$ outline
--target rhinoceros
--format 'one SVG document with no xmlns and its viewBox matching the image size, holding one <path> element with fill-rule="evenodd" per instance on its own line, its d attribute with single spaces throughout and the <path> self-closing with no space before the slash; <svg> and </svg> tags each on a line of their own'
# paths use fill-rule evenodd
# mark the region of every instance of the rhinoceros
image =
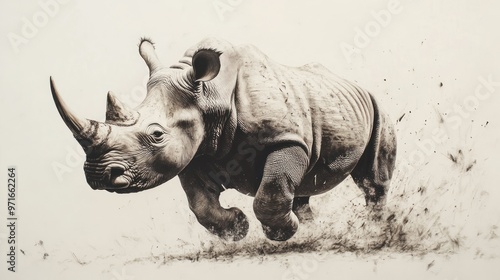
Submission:
<svg viewBox="0 0 500 280">
<path fill-rule="evenodd" d="M 236 241 L 245 237 L 249 227 L 245 214 L 238 208 L 223 208 L 219 201 L 220 193 L 227 189 L 235 189 L 244 194 L 254 197 L 253 210 L 267 238 L 283 242 L 293 236 L 301 223 L 305 223 L 314 218 L 308 198 L 331 190 L 349 175 L 364 193 L 367 206 L 377 210 L 383 207 L 395 164 L 396 152 L 396 139 L 393 125 L 372 94 L 353 83 L 333 74 L 322 65 L 314 63 L 292 68 L 276 63 L 252 45 L 234 46 L 223 40 L 208 37 L 187 50 L 179 62 L 169 67 L 164 67 L 156 55 L 153 41 L 144 37 L 139 43 L 139 52 L 149 69 L 149 78 L 145 100 L 133 110 L 120 102 L 111 91 L 107 96 L 106 122 L 90 120 L 75 115 L 63 101 L 51 77 L 50 84 L 55 104 L 62 118 L 86 153 L 84 169 L 87 182 L 93 189 L 121 193 L 131 193 L 150 189 L 178 176 L 188 199 L 189 206 L 199 222 L 210 232 L 223 238 Z"/>
</svg>

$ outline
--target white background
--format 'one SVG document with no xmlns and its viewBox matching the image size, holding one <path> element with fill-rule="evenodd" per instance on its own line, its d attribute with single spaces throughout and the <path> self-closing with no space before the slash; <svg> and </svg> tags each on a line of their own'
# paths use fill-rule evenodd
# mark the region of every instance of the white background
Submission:
<svg viewBox="0 0 500 280">
<path fill-rule="evenodd" d="M 500 81 L 500 60 L 499 3 L 493 0 L 472 1 L 458 0 L 420 1 L 400 0 L 397 11 L 382 27 L 373 14 L 388 9 L 389 0 L 365 1 L 123 1 L 61 1 L 51 16 L 46 14 L 41 1 L 2 1 L 0 5 L 0 91 L 1 105 L 0 186 L 0 219 L 0 273 L 2 279 L 205 279 L 338 279 L 394 279 L 401 277 L 413 279 L 498 279 L 500 271 L 499 247 L 500 219 L 498 168 L 500 84 L 486 89 L 480 79 Z M 353 252 L 321 251 L 341 236 L 351 218 L 359 224 L 363 214 L 361 194 L 349 180 L 327 195 L 313 200 L 312 205 L 318 216 L 317 224 L 299 232 L 289 244 L 311 244 L 310 237 L 325 234 L 329 241 L 319 241 L 318 252 L 299 253 L 295 250 L 271 256 L 246 256 L 245 252 L 261 246 L 284 246 L 266 241 L 251 210 L 251 198 L 232 192 L 223 195 L 223 205 L 241 207 L 251 219 L 250 235 L 237 245 L 223 242 L 207 233 L 191 214 L 177 178 L 155 189 L 138 194 L 120 195 L 91 190 L 84 179 L 82 151 L 58 115 L 50 94 L 49 76 L 53 76 L 64 99 L 79 115 L 103 121 L 107 90 L 113 90 L 128 105 L 135 106 L 143 99 L 147 68 L 138 53 L 137 45 L 141 36 L 152 37 L 159 57 L 167 65 L 176 62 L 187 48 L 208 35 L 221 37 L 234 44 L 253 43 L 275 61 L 295 66 L 314 61 L 372 91 L 396 124 L 398 132 L 398 170 L 393 181 L 389 205 L 395 212 L 399 224 L 406 216 L 410 221 L 403 227 L 409 245 L 421 244 L 418 249 L 402 251 L 392 247 L 371 254 L 359 249 Z M 6 261 L 6 169 L 13 164 L 18 167 L 18 249 L 18 273 L 8 272 Z M 177 260 L 163 261 L 168 255 L 188 256 L 212 249 L 224 256 L 231 247 L 242 252 L 234 260 L 202 259 L 196 262 Z M 362 247 L 363 234 L 349 233 L 344 241 Z M 359 51 L 348 56 L 341 48 L 348 44 Z M 368 29 L 369 34 L 363 45 L 355 40 Z M 27 21 L 35 23 L 36 30 L 26 30 Z M 225 3 L 227 10 L 216 10 Z"/>
</svg>

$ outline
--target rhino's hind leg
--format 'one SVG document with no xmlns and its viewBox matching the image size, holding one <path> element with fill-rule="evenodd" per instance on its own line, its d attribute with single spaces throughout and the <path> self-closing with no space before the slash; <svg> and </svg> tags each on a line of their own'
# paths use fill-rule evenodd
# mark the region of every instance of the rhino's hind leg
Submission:
<svg viewBox="0 0 500 280">
<path fill-rule="evenodd" d="M 285 241 L 292 237 L 298 229 L 299 220 L 292 210 L 295 188 L 299 186 L 307 169 L 308 161 L 307 155 L 302 147 L 294 146 L 287 146 L 275 150 L 268 155 L 264 166 L 263 177 L 253 203 L 253 207 L 257 218 L 262 224 L 264 232 L 269 239 L 279 241 Z"/>
<path fill-rule="evenodd" d="M 245 214 L 239 209 L 235 207 L 226 209 L 221 206 L 219 201 L 220 189 L 215 183 L 208 178 L 207 174 L 195 172 L 188 170 L 184 170 L 179 176 L 183 188 L 187 196 L 190 209 L 192 210 L 200 224 L 212 233 L 224 239 L 236 241 L 243 239 L 248 232 L 249 224 Z"/>
<path fill-rule="evenodd" d="M 350 173 L 355 182 L 365 193 L 366 204 L 376 209 L 380 209 L 385 204 L 387 192 L 395 165 L 396 155 L 396 139 L 393 127 L 387 116 L 381 112 L 373 100 L 375 109 L 375 117 L 374 126 L 371 139 L 355 169 Z"/>
<path fill-rule="evenodd" d="M 309 204 L 309 201 L 310 197 L 295 197 L 293 200 L 292 210 L 296 215 L 301 223 L 305 223 L 314 221 L 314 216 Z"/>
</svg>

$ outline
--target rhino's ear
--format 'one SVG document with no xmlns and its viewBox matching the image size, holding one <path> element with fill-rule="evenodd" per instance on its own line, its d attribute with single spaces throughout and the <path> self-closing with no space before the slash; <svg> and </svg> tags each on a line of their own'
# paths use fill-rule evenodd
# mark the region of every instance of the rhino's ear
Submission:
<svg viewBox="0 0 500 280">
<path fill-rule="evenodd" d="M 217 51 L 210 49 L 201 49 L 193 55 L 192 62 L 194 73 L 195 81 L 201 81 L 205 82 L 211 80 L 217 76 L 220 70 L 221 65 L 220 61 L 220 57 L 221 53 Z"/>
<path fill-rule="evenodd" d="M 162 65 L 155 52 L 154 43 L 148 38 L 141 38 L 141 42 L 139 44 L 139 53 L 146 63 L 148 67 L 150 72 L 150 76 L 156 71 L 162 67 Z"/>
</svg>

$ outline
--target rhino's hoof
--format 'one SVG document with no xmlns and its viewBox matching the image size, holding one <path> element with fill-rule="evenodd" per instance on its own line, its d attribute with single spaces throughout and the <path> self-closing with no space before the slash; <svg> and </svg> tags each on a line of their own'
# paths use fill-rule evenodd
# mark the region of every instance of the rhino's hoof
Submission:
<svg viewBox="0 0 500 280">
<path fill-rule="evenodd" d="M 230 221 L 232 222 L 224 228 L 214 232 L 213 233 L 226 240 L 237 241 L 241 240 L 247 235 L 249 228 L 249 224 L 246 216 L 240 209 L 234 208 L 230 208 L 229 211 L 233 211 L 235 213 L 234 220 Z"/>
<path fill-rule="evenodd" d="M 239 212 L 236 216 L 234 227 L 231 233 L 231 239 L 234 241 L 238 241 L 242 239 L 247 235 L 249 228 L 249 223 L 246 216 L 243 212 L 239 211 Z"/>
<path fill-rule="evenodd" d="M 298 228 L 298 224 L 299 224 L 297 217 L 295 215 L 291 215 L 291 219 L 289 224 L 287 226 L 281 227 L 274 227 L 263 225 L 262 225 L 264 233 L 265 233 L 266 237 L 270 239 L 270 240 L 279 241 L 285 241 L 291 238 L 296 232 Z"/>
</svg>

